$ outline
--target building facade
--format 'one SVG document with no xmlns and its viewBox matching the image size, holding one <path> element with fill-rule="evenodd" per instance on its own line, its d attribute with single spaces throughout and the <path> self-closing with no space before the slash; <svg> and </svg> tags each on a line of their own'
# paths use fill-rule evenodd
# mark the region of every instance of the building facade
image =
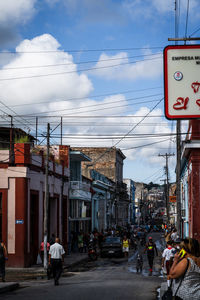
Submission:
<svg viewBox="0 0 200 300">
<path fill-rule="evenodd" d="M 73 147 L 72 150 L 75 151 L 80 151 L 91 158 L 91 162 L 82 162 L 82 171 L 84 176 L 91 178 L 91 170 L 94 170 L 103 175 L 114 182 L 115 186 L 114 197 L 111 206 L 114 211 L 115 219 L 112 218 L 113 226 L 125 226 L 128 224 L 128 220 L 129 200 L 127 192 L 127 187 L 123 180 L 123 162 L 126 157 L 125 156 L 120 149 L 116 148 L 96 147 Z"/>
<path fill-rule="evenodd" d="M 0 203 L 1 207 L 0 226 L 0 234 L 2 239 L 5 243 L 8 251 L 8 266 L 17 267 L 26 267 L 36 263 L 38 251 L 40 244 L 43 240 L 44 225 L 44 209 L 45 187 L 45 155 L 43 151 L 34 150 L 31 153 L 30 144 L 19 143 L 14 145 L 14 164 L 9 162 L 10 154 L 10 150 L 0 150 Z M 48 238 L 53 234 L 60 237 L 65 248 L 67 247 L 68 225 L 68 213 L 69 165 L 69 147 L 65 146 L 59 146 L 57 150 L 59 154 L 59 161 L 55 161 L 54 156 L 51 155 L 49 163 L 48 185 L 49 187 L 48 208 Z"/>
<path fill-rule="evenodd" d="M 91 195 L 91 180 L 82 175 L 82 170 L 81 163 L 85 161 L 92 161 L 89 157 L 80 151 L 74 151 L 70 150 L 70 179 L 69 200 L 70 204 L 69 223 L 70 232 L 74 232 L 77 234 L 82 231 L 88 234 L 91 230 L 91 219 L 92 205 L 91 200 L 92 202 Z"/>
<path fill-rule="evenodd" d="M 181 195 L 182 227 L 182 235 L 186 237 L 189 233 L 189 236 L 200 240 L 200 217 L 199 219 L 200 211 L 200 150 L 200 124 L 199 120 L 191 120 L 189 123 L 188 133 L 186 139 L 182 145 L 182 171 L 181 175 L 182 181 Z"/>
<path fill-rule="evenodd" d="M 136 212 L 135 197 L 135 193 L 136 187 L 135 189 L 134 181 L 130 179 L 125 179 L 123 180 L 127 187 L 127 191 L 129 199 L 129 203 L 128 218 L 128 224 L 135 224 L 136 220 Z"/>
</svg>

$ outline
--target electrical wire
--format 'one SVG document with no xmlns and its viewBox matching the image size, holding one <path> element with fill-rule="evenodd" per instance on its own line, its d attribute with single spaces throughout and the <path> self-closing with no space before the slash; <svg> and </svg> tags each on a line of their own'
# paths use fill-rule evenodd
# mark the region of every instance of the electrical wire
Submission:
<svg viewBox="0 0 200 300">
<path fill-rule="evenodd" d="M 130 133 L 146 118 L 160 103 L 163 99 L 164 98 L 160 99 L 154 107 L 146 114 L 142 120 L 141 120 L 134 126 L 118 141 L 110 148 L 108 149 L 110 150 L 107 150 L 95 160 L 94 161 L 92 164 L 92 165 L 96 164 L 99 160 L 100 159 L 107 153 L 109 152 L 117 146 L 123 139 L 127 138 Z"/>
<path fill-rule="evenodd" d="M 200 30 L 200 27 L 198 27 L 192 34 L 191 33 L 189 37 L 191 37 Z"/>
<path fill-rule="evenodd" d="M 163 171 L 163 167 L 161 168 L 151 175 L 145 178 L 144 181 L 145 181 L 150 178 L 156 175 L 158 174 L 156 173 L 159 173 L 162 169 Z"/>
<path fill-rule="evenodd" d="M 88 115 L 83 115 L 85 116 L 77 115 L 72 116 L 66 115 L 59 115 L 59 119 L 60 117 L 65 118 L 73 118 L 73 120 L 76 116 L 76 119 L 83 118 L 89 119 L 90 118 L 95 119 L 99 118 L 102 119 L 107 118 L 105 119 L 114 118 L 141 118 L 145 116 L 143 115 L 92 115 L 94 116 Z M 40 118 L 58 118 L 58 115 L 45 115 L 47 116 L 43 115 L 45 116 L 40 116 Z M 165 115 L 150 115 L 152 116 L 148 116 L 148 118 L 158 118 L 165 117 Z M 34 115 L 28 116 L 30 117 L 35 118 L 38 116 Z M 26 117 L 26 115 L 18 115 L 22 117 Z M 0 117 L 4 117 L 2 116 L 0 115 Z"/>
<path fill-rule="evenodd" d="M 32 53 L 30 54 L 47 53 L 66 53 L 64 52 L 75 53 L 93 52 L 97 52 L 116 51 L 125 51 L 140 50 L 144 50 L 159 49 L 163 49 L 163 47 L 157 46 L 153 47 L 138 47 L 120 48 L 110 48 L 92 49 L 84 49 L 80 50 L 76 49 L 71 49 L 53 50 L 49 50 L 31 51 L 16 51 L 18 52 L 12 51 L 0 51 L 0 54 L 21 54 L 25 53 L 27 54 Z"/>
<path fill-rule="evenodd" d="M 132 98 L 131 98 L 124 100 L 122 100 L 112 101 L 108 103 L 102 103 L 90 105 L 78 107 L 79 108 L 70 108 L 48 111 L 44 111 L 36 113 L 33 113 L 38 116 L 38 115 L 47 113 L 65 111 L 71 111 L 75 110 L 86 109 L 91 107 L 104 106 L 109 105 L 115 103 L 133 101 L 139 99 L 141 99 L 153 97 L 162 95 L 162 93 L 158 93 L 160 94 L 156 94 L 142 97 Z M 107 109 L 111 109 L 115 108 L 124 107 L 132 105 L 137 105 L 141 104 L 154 102 L 158 100 L 150 100 L 152 101 L 147 101 L 139 102 L 131 104 L 121 105 L 117 106 L 105 107 L 101 109 L 102 108 L 95 110 L 87 110 L 87 112 L 91 112 L 103 110 Z M 79 113 L 85 113 L 85 111 L 81 111 L 83 112 L 76 112 Z M 31 113 L 26 115 L 29 116 L 33 114 Z"/>
<path fill-rule="evenodd" d="M 140 148 L 145 147 L 159 143 L 165 142 L 171 140 L 169 139 L 164 139 L 166 140 L 161 140 L 156 142 L 145 144 L 138 146 L 127 148 L 121 149 L 122 151 L 133 150 L 131 149 L 136 149 Z"/>
<path fill-rule="evenodd" d="M 62 75 L 66 74 L 70 74 L 79 72 L 83 72 L 96 70 L 103 69 L 111 68 L 126 65 L 139 63 L 138 62 L 150 61 L 158 59 L 161 59 L 159 58 L 153 58 L 151 59 L 146 59 L 138 61 L 124 63 L 112 65 L 99 67 L 88 68 L 79 70 L 71 71 L 67 71 L 54 73 L 35 75 L 26 76 L 16 77 L 4 78 L 0 78 L 0 81 L 7 81 L 14 80 L 27 79 L 38 78 L 52 76 Z"/>
<path fill-rule="evenodd" d="M 133 90 L 123 91 L 108 93 L 96 95 L 91 95 L 90 98 L 96 98 L 110 96 L 121 94 L 125 94 L 134 92 L 141 92 L 155 89 L 159 89 L 163 87 L 160 86 L 158 87 L 149 88 L 143 89 Z M 54 99 L 53 102 L 73 101 L 78 101 L 86 99 L 89 99 L 89 97 L 75 97 L 77 98 L 60 99 Z M 12 105 L 9 107 L 17 107 L 22 106 L 33 105 L 33 103 L 21 103 L 23 104 Z M 40 102 L 34 102 L 34 106 L 36 103 L 37 105 L 40 104 L 51 103 L 48 101 L 44 101 Z"/>
<path fill-rule="evenodd" d="M 63 126 L 64 125 L 72 127 L 82 126 L 93 127 L 119 127 L 119 124 L 120 123 L 111 123 L 113 124 L 105 123 L 105 124 L 90 122 L 92 123 L 86 122 L 80 122 L 76 121 L 78 122 L 63 122 Z M 140 126 L 145 127 L 149 127 L 153 126 L 153 127 L 158 125 L 162 127 L 162 126 L 164 127 L 168 125 L 164 123 L 142 123 L 144 124 L 140 124 Z M 120 124 L 120 127 L 127 127 L 131 126 L 137 123 L 122 123 L 124 124 Z M 2 123 L 3 125 L 9 126 L 9 124 L 7 120 L 5 120 L 5 124 L 3 124 L 3 120 Z M 40 122 L 40 125 L 46 125 L 46 122 Z M 51 122 L 51 125 L 57 124 L 57 122 Z M 31 125 L 35 125 L 35 122 L 30 123 Z M 17 124 L 19 123 L 15 122 L 15 126 L 17 126 Z"/>
<path fill-rule="evenodd" d="M 0 69 L 0 71 L 12 70 L 25 69 L 43 68 L 52 67 L 63 66 L 67 66 L 77 64 L 75 65 L 86 64 L 100 62 L 100 63 L 103 62 L 112 61 L 130 59 L 138 57 L 147 57 L 152 56 L 150 57 L 157 55 L 162 55 L 162 52 L 157 52 L 159 53 L 155 53 L 143 55 L 139 55 L 126 57 L 110 58 L 109 59 L 93 60 L 80 62 L 64 63 L 56 64 L 32 66 L 26 66 L 8 67 Z"/>
<path fill-rule="evenodd" d="M 187 2 L 187 10 L 186 19 L 185 32 L 185 39 L 187 36 L 187 31 L 188 25 L 189 11 L 189 0 Z"/>
</svg>

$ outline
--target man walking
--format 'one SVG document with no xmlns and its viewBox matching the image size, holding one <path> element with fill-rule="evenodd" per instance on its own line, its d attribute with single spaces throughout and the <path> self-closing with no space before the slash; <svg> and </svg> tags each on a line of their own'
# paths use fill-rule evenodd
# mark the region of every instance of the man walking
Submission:
<svg viewBox="0 0 200 300">
<path fill-rule="evenodd" d="M 63 247 L 64 246 L 60 245 L 60 239 L 57 237 L 54 244 L 50 246 L 49 257 L 49 263 L 52 267 L 53 276 L 55 285 L 59 285 L 59 279 L 61 275 L 62 271 L 62 264 L 64 261 L 64 256 L 65 252 Z"/>
</svg>

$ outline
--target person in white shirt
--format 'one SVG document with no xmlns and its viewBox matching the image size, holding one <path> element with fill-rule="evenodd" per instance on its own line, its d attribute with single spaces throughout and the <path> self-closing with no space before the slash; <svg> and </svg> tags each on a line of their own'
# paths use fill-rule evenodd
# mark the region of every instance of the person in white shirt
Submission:
<svg viewBox="0 0 200 300">
<path fill-rule="evenodd" d="M 170 281 L 169 274 L 171 266 L 172 266 L 174 254 L 173 252 L 174 248 L 172 246 L 172 241 L 168 241 L 166 245 L 166 247 L 163 252 L 162 255 L 162 266 L 164 269 L 164 265 L 165 265 L 167 273 L 167 284 L 169 288 L 170 286 Z"/>
<path fill-rule="evenodd" d="M 179 236 L 178 237 L 178 233 L 176 229 L 174 229 L 171 235 L 171 239 L 174 241 L 176 241 Z"/>
<path fill-rule="evenodd" d="M 57 237 L 54 244 L 50 246 L 49 255 L 49 265 L 51 265 L 53 274 L 54 281 L 55 285 L 59 285 L 59 279 L 61 275 L 62 271 L 62 264 L 64 261 L 64 256 L 65 252 L 63 247 L 60 243 L 60 239 Z"/>
</svg>

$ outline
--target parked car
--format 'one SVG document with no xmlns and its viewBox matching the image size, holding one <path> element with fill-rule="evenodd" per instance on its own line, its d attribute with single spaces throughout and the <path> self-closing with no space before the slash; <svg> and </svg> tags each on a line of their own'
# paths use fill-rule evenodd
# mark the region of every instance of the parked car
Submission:
<svg viewBox="0 0 200 300">
<path fill-rule="evenodd" d="M 120 237 L 116 237 L 108 236 L 108 238 L 107 236 L 102 244 L 101 251 L 101 257 L 123 257 L 124 255 L 122 249 L 122 241 Z"/>
</svg>

